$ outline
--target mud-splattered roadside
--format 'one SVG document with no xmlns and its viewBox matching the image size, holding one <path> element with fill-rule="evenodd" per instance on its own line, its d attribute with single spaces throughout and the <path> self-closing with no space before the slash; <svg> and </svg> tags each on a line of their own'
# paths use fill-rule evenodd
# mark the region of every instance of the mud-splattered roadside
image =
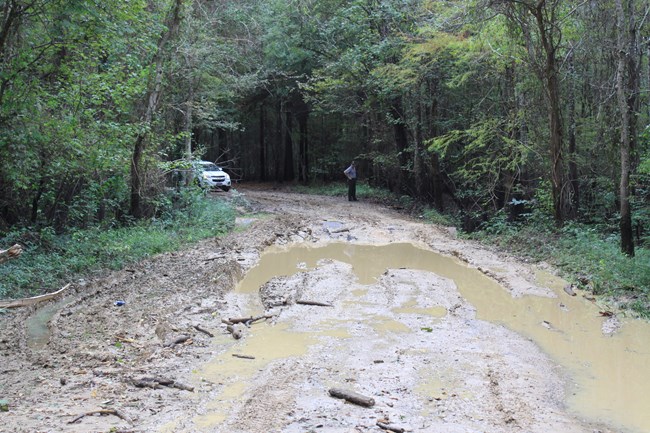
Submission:
<svg viewBox="0 0 650 433">
<path fill-rule="evenodd" d="M 74 282 L 71 293 L 49 311 L 16 311 L 0 317 L 0 398 L 9 401 L 9 411 L 0 413 L 1 432 L 312 432 L 381 432 L 377 423 L 416 432 L 615 432 L 580 419 L 564 408 L 567 378 L 562 369 L 531 340 L 502 325 L 485 320 L 451 279 L 429 271 L 391 267 L 370 282 L 362 282 L 354 266 L 339 260 L 323 260 L 296 273 L 271 279 L 248 292 L 233 290 L 269 246 L 309 245 L 322 246 L 334 241 L 352 245 L 412 244 L 469 265 L 476 274 L 502 285 L 509 297 L 553 297 L 553 291 L 536 283 L 534 269 L 500 253 L 455 238 L 449 229 L 426 225 L 372 204 L 242 187 L 240 201 L 248 204 L 237 231 L 222 239 L 205 241 L 190 249 L 156 257 L 125 270 L 90 281 Z M 238 325 L 244 337 L 234 341 L 221 319 L 260 314 L 274 316 L 248 326 Z M 350 404 L 327 394 L 331 387 L 351 389 L 375 400 L 371 408 Z M 45 338 L 35 338 L 40 322 L 48 324 Z M 331 306 L 295 304 L 301 300 L 319 301 Z"/>
</svg>

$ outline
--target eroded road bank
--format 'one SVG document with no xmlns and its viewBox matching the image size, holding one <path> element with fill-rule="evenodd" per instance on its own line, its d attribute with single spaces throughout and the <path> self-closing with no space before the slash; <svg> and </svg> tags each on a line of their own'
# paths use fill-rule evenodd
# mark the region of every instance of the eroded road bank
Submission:
<svg viewBox="0 0 650 433">
<path fill-rule="evenodd" d="M 129 270 L 87 283 L 51 317 L 48 342 L 40 347 L 28 343 L 24 312 L 2 320 L 8 327 L 2 342 L 2 396 L 11 402 L 11 411 L 3 413 L 4 431 L 111 431 L 212 432 L 380 432 L 378 422 L 408 431 L 435 432 L 638 432 L 650 430 L 644 391 L 650 385 L 645 367 L 650 359 L 643 346 L 650 335 L 647 324 L 636 322 L 620 325 L 615 318 L 602 318 L 597 307 L 582 296 L 568 297 L 550 270 L 530 267 L 504 255 L 455 238 L 451 230 L 426 225 L 369 203 L 241 188 L 239 201 L 257 213 L 242 221 L 241 229 L 224 240 L 205 242 L 190 250 L 159 257 Z M 330 397 L 329 388 L 345 388 L 375 399 L 370 409 Z M 238 325 L 244 337 L 235 341 L 221 323 L 224 318 L 273 315 L 249 326 Z M 147 376 L 173 378 L 194 391 L 166 386 L 141 388 L 133 385 Z M 103 407 L 124 416 L 92 414 L 68 425 L 78 415 Z M 126 299 L 125 307 L 115 308 L 113 299 Z"/>
</svg>

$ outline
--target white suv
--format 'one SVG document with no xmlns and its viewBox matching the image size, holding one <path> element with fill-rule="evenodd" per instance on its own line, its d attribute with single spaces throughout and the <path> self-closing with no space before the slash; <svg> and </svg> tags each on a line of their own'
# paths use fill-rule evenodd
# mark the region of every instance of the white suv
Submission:
<svg viewBox="0 0 650 433">
<path fill-rule="evenodd" d="M 207 188 L 219 188 L 226 192 L 230 190 L 231 186 L 231 180 L 229 175 L 221 169 L 222 168 L 211 162 L 207 161 L 197 161 L 195 166 L 198 172 L 198 181 L 201 186 Z"/>
</svg>

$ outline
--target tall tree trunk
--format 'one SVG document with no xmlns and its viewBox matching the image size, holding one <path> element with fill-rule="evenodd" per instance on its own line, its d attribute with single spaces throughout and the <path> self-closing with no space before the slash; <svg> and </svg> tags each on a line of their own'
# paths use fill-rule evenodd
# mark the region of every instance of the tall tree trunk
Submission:
<svg viewBox="0 0 650 433">
<path fill-rule="evenodd" d="M 194 89 L 195 85 L 194 80 L 190 78 L 188 81 L 189 88 L 188 91 L 188 95 L 186 103 L 184 127 L 185 137 L 185 154 L 188 161 L 192 159 L 192 129 L 193 125 L 192 120 L 194 100 Z"/>
<path fill-rule="evenodd" d="M 418 94 L 414 100 L 418 101 L 415 106 L 416 116 L 416 123 L 414 127 L 414 144 L 415 146 L 413 158 L 413 172 L 416 197 L 419 199 L 423 199 L 425 192 L 424 181 L 425 175 L 423 159 L 424 155 L 423 135 L 422 126 L 425 108 L 424 107 L 424 92 L 423 85 L 420 84 Z"/>
<path fill-rule="evenodd" d="M 572 186 L 573 195 L 570 209 L 571 211 L 568 216 L 571 220 L 576 218 L 580 202 L 579 191 L 579 183 L 578 174 L 576 140 L 576 109 L 575 74 L 575 70 L 572 51 L 568 58 L 570 77 L 568 103 L 568 137 L 569 181 Z"/>
<path fill-rule="evenodd" d="M 402 102 L 400 98 L 396 98 L 392 101 L 391 108 L 391 113 L 394 118 L 393 125 L 394 138 L 399 165 L 397 168 L 398 173 L 397 180 L 396 192 L 401 193 L 405 191 L 407 186 L 407 177 L 404 168 L 408 162 L 407 150 L 408 144 L 408 137 L 403 115 Z"/>
<path fill-rule="evenodd" d="M 554 217 L 557 225 L 562 225 L 569 213 L 571 196 L 570 185 L 566 181 L 563 152 L 563 134 L 560 90 L 556 52 L 556 48 L 548 32 L 548 24 L 545 20 L 543 8 L 545 1 L 540 1 L 533 12 L 536 20 L 543 50 L 545 55 L 543 72 L 547 101 L 549 105 L 549 112 L 550 148 L 552 191 L 554 210 Z"/>
<path fill-rule="evenodd" d="M 628 73 L 633 71 L 628 71 L 629 58 L 632 54 L 630 45 L 627 41 L 630 30 L 626 24 L 626 14 L 621 0 L 616 0 L 617 28 L 617 47 L 618 57 L 616 83 L 617 97 L 621 119 L 620 130 L 620 141 L 621 173 L 619 189 L 621 249 L 624 254 L 631 256 L 635 255 L 630 204 L 630 190 L 629 186 L 631 154 L 630 126 L 631 114 L 628 102 L 628 84 L 626 80 Z M 628 13 L 632 13 L 632 9 L 628 9 Z"/>
<path fill-rule="evenodd" d="M 441 212 L 444 211 L 443 190 L 444 187 L 440 167 L 439 155 L 437 152 L 433 152 L 431 157 L 432 171 L 433 192 L 434 200 L 434 204 L 437 210 Z"/>
<path fill-rule="evenodd" d="M 265 122 L 266 122 L 265 107 L 263 101 L 260 105 L 259 118 L 259 157 L 260 171 L 259 178 L 262 182 L 266 180 L 266 158 L 267 158 Z"/>
<path fill-rule="evenodd" d="M 130 215 L 136 218 L 142 218 L 144 214 L 142 205 L 143 173 L 142 161 L 148 140 L 148 137 L 154 116 L 159 106 L 162 88 L 164 56 L 164 51 L 169 40 L 176 32 L 181 20 L 181 10 L 184 0 L 175 0 L 171 10 L 165 22 L 166 28 L 159 40 L 153 62 L 154 66 L 154 76 L 150 79 L 146 99 L 147 103 L 146 108 L 142 117 L 142 126 L 141 131 L 137 134 L 134 145 L 131 162 L 130 207 Z"/>
<path fill-rule="evenodd" d="M 16 29 L 20 23 L 20 18 L 25 11 L 25 6 L 21 5 L 15 0 L 8 0 L 10 1 L 3 2 L 0 26 L 0 64 L 4 63 L 6 49 L 10 34 Z"/>
<path fill-rule="evenodd" d="M 293 150 L 293 114 L 289 109 L 284 112 L 285 117 L 284 118 L 284 175 L 283 180 L 287 181 L 291 181 L 295 179 Z"/>
<path fill-rule="evenodd" d="M 302 106 L 299 113 L 297 113 L 297 118 L 299 129 L 299 180 L 303 182 L 309 182 L 309 175 L 308 132 L 308 123 L 309 113 L 306 105 Z"/>
</svg>

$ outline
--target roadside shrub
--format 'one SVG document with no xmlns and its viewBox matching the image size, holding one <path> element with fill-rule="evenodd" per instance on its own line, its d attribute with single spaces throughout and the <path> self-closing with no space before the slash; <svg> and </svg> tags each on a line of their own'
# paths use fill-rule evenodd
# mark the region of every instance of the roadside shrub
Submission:
<svg viewBox="0 0 650 433">
<path fill-rule="evenodd" d="M 20 258 L 0 265 L 0 297 L 11 298 L 35 295 L 50 291 L 88 273 L 102 269 L 120 269 L 128 264 L 163 252 L 176 250 L 201 239 L 222 235 L 234 227 L 234 211 L 229 203 L 189 194 L 183 206 L 168 209 L 157 219 L 124 227 L 79 229 L 57 236 L 49 227 L 32 234 L 26 230 L 9 234 L 0 240 L 0 245 L 12 245 L 19 242 L 26 248 Z"/>
<path fill-rule="evenodd" d="M 640 247 L 636 248 L 636 257 L 630 258 L 620 252 L 620 241 L 618 235 L 601 232 L 594 226 L 568 222 L 561 230 L 555 227 L 552 220 L 543 212 L 534 211 L 524 221 L 512 223 L 506 222 L 502 216 L 497 216 L 486 223 L 482 230 L 466 236 L 533 260 L 547 262 L 559 269 L 565 279 L 581 288 L 606 298 L 618 307 L 632 312 L 637 315 L 650 318 L 650 250 Z"/>
<path fill-rule="evenodd" d="M 451 216 L 441 213 L 434 208 L 427 207 L 422 210 L 421 216 L 424 220 L 430 223 L 449 227 L 452 226 L 456 226 L 457 222 L 453 220 Z"/>
</svg>

